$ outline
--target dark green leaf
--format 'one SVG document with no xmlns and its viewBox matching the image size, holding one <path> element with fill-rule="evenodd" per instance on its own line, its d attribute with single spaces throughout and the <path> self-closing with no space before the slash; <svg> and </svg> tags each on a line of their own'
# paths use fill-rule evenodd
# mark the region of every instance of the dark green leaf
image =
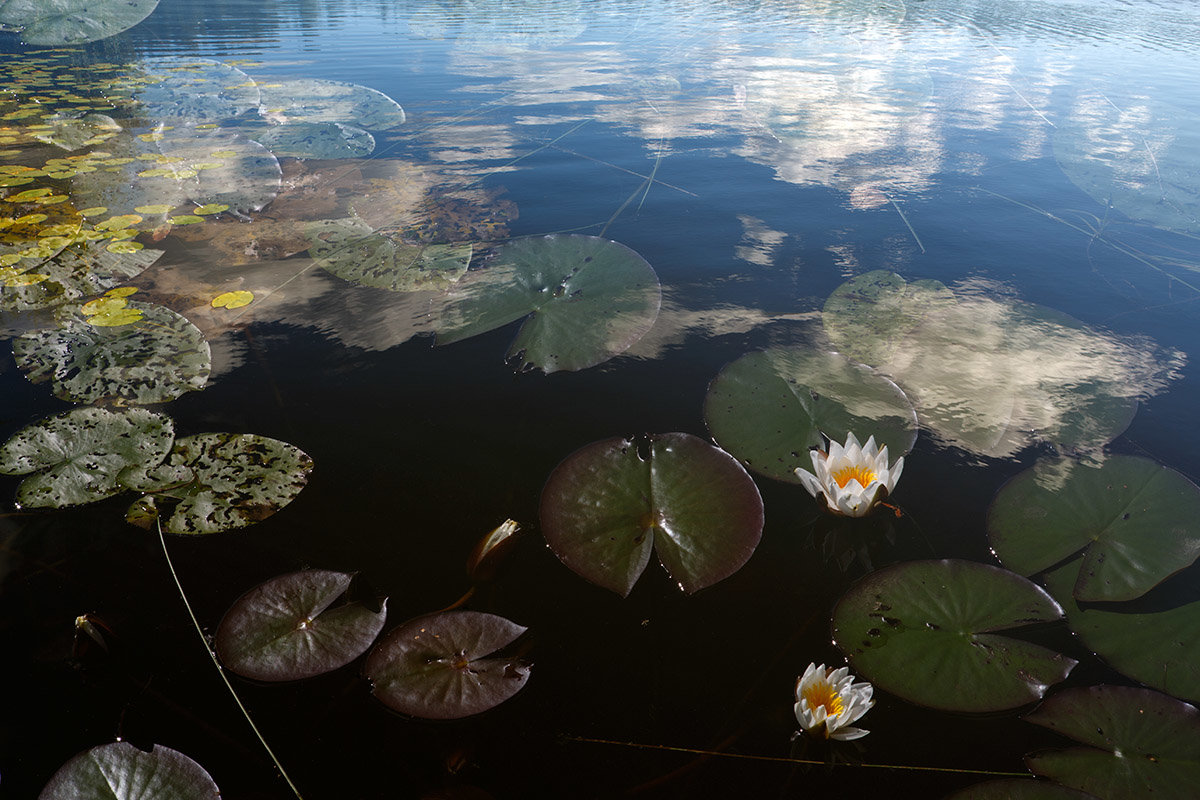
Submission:
<svg viewBox="0 0 1200 800">
<path fill-rule="evenodd" d="M 1097 800 L 1092 795 L 1042 780 L 1026 778 L 1016 778 L 990 781 L 974 785 L 950 795 L 946 800 Z"/>
<path fill-rule="evenodd" d="M 472 253 L 471 243 L 419 245 L 398 241 L 375 231 L 358 217 L 344 219 L 315 221 L 306 225 L 305 230 L 310 242 L 309 254 L 319 266 L 348 281 L 399 292 L 446 288 L 466 274 Z"/>
<path fill-rule="evenodd" d="M 210 776 L 200 765 L 181 753 L 157 744 L 147 753 L 126 742 L 116 742 L 93 748 L 77 755 L 59 769 L 39 795 L 39 800 L 189 800 L 219 800 L 220 792 Z"/>
</svg>

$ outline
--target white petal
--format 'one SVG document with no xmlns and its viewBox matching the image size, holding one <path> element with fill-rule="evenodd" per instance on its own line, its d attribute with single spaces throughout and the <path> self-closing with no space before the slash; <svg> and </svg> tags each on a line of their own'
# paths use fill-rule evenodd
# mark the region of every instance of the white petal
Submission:
<svg viewBox="0 0 1200 800">
<path fill-rule="evenodd" d="M 848 741 L 864 737 L 870 732 L 868 730 L 852 727 L 845 727 L 829 733 L 830 738 L 844 741 Z"/>
<path fill-rule="evenodd" d="M 815 475 L 802 468 L 796 468 L 794 471 L 800 481 L 802 486 L 815 498 L 824 496 L 824 490 L 821 483 Z"/>
</svg>

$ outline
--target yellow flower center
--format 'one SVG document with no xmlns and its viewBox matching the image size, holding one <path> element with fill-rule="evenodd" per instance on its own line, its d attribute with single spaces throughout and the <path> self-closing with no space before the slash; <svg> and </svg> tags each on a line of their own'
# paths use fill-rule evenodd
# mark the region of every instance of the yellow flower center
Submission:
<svg viewBox="0 0 1200 800">
<path fill-rule="evenodd" d="M 840 715 L 844 709 L 844 705 L 841 695 L 833 691 L 833 687 L 827 681 L 820 681 L 810 685 L 803 689 L 802 696 L 809 708 L 815 711 L 819 707 L 824 706 L 828 718 L 834 718 Z"/>
<path fill-rule="evenodd" d="M 857 480 L 861 486 L 865 488 L 877 477 L 874 471 L 863 465 L 851 465 L 839 469 L 832 472 L 831 475 L 840 488 L 845 488 L 846 484 L 852 479 Z"/>
</svg>

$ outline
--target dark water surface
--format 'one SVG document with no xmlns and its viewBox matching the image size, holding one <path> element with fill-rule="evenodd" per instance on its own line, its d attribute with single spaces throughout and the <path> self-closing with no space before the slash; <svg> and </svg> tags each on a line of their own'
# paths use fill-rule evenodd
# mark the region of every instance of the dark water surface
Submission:
<svg viewBox="0 0 1200 800">
<path fill-rule="evenodd" d="M 873 765 L 936 767 L 945 771 L 802 765 L 727 756 L 792 756 L 794 681 L 809 662 L 845 663 L 830 637 L 830 609 L 851 583 L 878 566 L 915 559 L 958 557 L 993 564 L 984 514 L 998 487 L 1051 450 L 1036 433 L 1055 424 L 1055 402 L 1097 379 L 1095 365 L 1046 348 L 1002 347 L 974 363 L 922 349 L 925 368 L 957 376 L 942 426 L 924 423 L 893 499 L 906 513 L 842 552 L 822 550 L 818 504 L 799 487 L 756 475 L 767 517 L 758 551 L 735 576 L 686 597 L 654 562 L 627 599 L 578 578 L 547 549 L 538 528 L 538 498 L 548 474 L 570 452 L 600 438 L 674 430 L 709 437 L 702 410 L 708 384 L 729 361 L 774 344 L 825 347 L 819 312 L 839 284 L 876 269 L 941 282 L 980 303 L 977 319 L 1004 302 L 1029 302 L 1070 316 L 1123 347 L 1104 376 L 1141 401 L 1130 424 L 1103 452 L 1143 455 L 1200 480 L 1197 299 L 1200 295 L 1200 13 L 1191 2 L 912 0 L 565 2 L 310 0 L 166 0 L 141 26 L 73 52 L 79 65 L 175 56 L 235 61 L 250 75 L 333 79 L 372 87 L 402 104 L 408 121 L 376 137 L 375 166 L 417 168 L 430 186 L 472 186 L 474 205 L 441 225 L 495 224 L 502 238 L 568 232 L 603 236 L 635 250 L 655 268 L 664 292 L 656 326 L 624 354 L 584 371 L 516 374 L 503 358 L 515 325 L 435 349 L 397 293 L 349 284 L 312 269 L 292 284 L 263 274 L 233 218 L 205 222 L 202 238 L 167 237 L 152 287 L 164 296 L 210 297 L 246 277 L 258 299 L 236 326 L 206 326 L 217 362 L 208 386 L 164 406 L 180 436 L 215 430 L 263 434 L 298 445 L 316 461 L 308 487 L 282 511 L 247 530 L 167 541 L 182 584 L 209 634 L 238 595 L 270 577 L 311 566 L 360 573 L 388 602 L 390 624 L 449 605 L 470 586 L 462 565 L 478 538 L 509 516 L 523 524 L 524 537 L 469 605 L 527 625 L 531 681 L 516 697 L 477 718 L 435 723 L 399 717 L 371 697 L 360 664 L 299 683 L 258 684 L 232 677 L 260 728 L 306 798 L 509 797 L 941 797 L 986 778 L 954 770 L 1024 773 L 1024 754 L 1066 741 L 1010 712 L 983 716 L 929 711 L 882 692 L 862 724 L 872 733 L 845 752 Z M 8 797 L 32 797 L 72 754 L 116 738 L 177 748 L 206 767 L 229 799 L 290 797 L 199 645 L 153 535 L 125 523 L 126 496 L 78 508 L 0 516 L 0 612 L 7 691 L 0 745 L 0 786 Z M 69 406 L 6 359 L 0 366 L 0 437 Z M 1065 685 L 1127 684 L 1061 625 L 1028 635 L 1081 661 Z M 89 612 L 111 627 L 111 651 L 73 658 L 73 619 Z M 9 65 L 38 55 L 11 36 L 0 42 Z M 1174 580 L 1189 594 L 1200 582 L 1195 566 Z M 13 497 L 19 478 L 1 476 L 0 497 Z M 1002 410 L 994 387 L 1013 390 Z"/>
</svg>

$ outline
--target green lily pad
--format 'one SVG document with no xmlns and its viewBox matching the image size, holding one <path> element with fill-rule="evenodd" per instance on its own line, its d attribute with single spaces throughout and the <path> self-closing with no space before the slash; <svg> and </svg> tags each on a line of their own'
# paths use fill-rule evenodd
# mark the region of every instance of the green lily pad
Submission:
<svg viewBox="0 0 1200 800">
<path fill-rule="evenodd" d="M 892 461 L 910 451 L 917 435 L 917 416 L 904 394 L 894 383 L 867 368 L 851 363 L 840 355 L 799 348 L 780 347 L 749 354 L 725 366 L 709 386 L 704 406 L 705 421 L 715 440 L 750 469 L 765 476 L 797 484 L 796 467 L 811 469 L 810 448 L 826 446 L 822 435 L 842 443 L 851 431 L 863 442 L 873 435 L 878 445 L 888 447 Z"/>
<path fill-rule="evenodd" d="M 326 570 L 307 570 L 273 578 L 243 595 L 224 616 L 217 630 L 214 645 L 221 662 L 231 671 L 248 678 L 266 681 L 283 681 L 307 678 L 340 668 L 365 652 L 378 635 L 386 620 L 386 602 L 377 613 L 355 602 L 330 607 L 350 586 L 354 575 Z"/>
<path fill-rule="evenodd" d="M 953 293 L 942 283 L 932 280 L 907 281 L 897 274 L 886 270 L 876 270 L 855 277 L 839 286 L 830 296 L 823 309 L 822 319 L 825 330 L 839 352 L 863 364 L 879 367 L 891 364 L 907 339 L 930 314 L 957 302 Z"/>
<path fill-rule="evenodd" d="M 263 520 L 291 502 L 305 486 L 313 465 L 312 459 L 300 449 L 281 441 L 252 434 L 208 433 L 178 439 L 162 470 L 129 475 L 129 484 L 152 492 L 132 505 L 126 517 L 132 523 L 149 529 L 160 516 L 169 514 L 164 529 L 175 534 L 205 534 L 241 528 Z M 192 478 L 180 486 L 180 476 L 187 476 L 189 469 Z"/>
<path fill-rule="evenodd" d="M 387 130 L 405 122 L 405 114 L 401 106 L 384 93 L 361 85 L 318 79 L 305 78 L 301 79 L 265 79 L 259 82 L 261 97 L 259 112 L 265 117 L 288 122 L 323 123 L 342 123 L 375 130 Z"/>
<path fill-rule="evenodd" d="M 213 60 L 192 58 L 156 58 L 140 62 L 139 71 L 133 75 L 137 88 L 133 96 L 143 117 L 162 123 L 173 124 L 220 123 L 248 115 L 259 107 L 260 93 L 257 83 L 244 72 L 228 64 Z"/>
<path fill-rule="evenodd" d="M 1015 778 L 989 781 L 974 785 L 950 795 L 946 800 L 1097 800 L 1094 795 L 1065 787 L 1043 780 L 1024 778 Z"/>
<path fill-rule="evenodd" d="M 1200 555 L 1200 488 L 1177 472 L 1146 458 L 1111 454 L 1098 467 L 1071 460 L 1044 460 L 1014 477 L 999 490 L 989 510 L 987 520 L 990 545 L 1005 566 L 1026 576 L 1045 570 L 1082 551 L 1084 556 L 1072 593 L 1081 602 L 1130 600 L 1141 596 L 1167 578 L 1192 564 Z"/>
<path fill-rule="evenodd" d="M 128 281 L 155 263 L 162 255 L 164 251 L 146 248 L 128 253 L 113 252 L 107 249 L 107 241 L 90 241 L 72 244 L 51 259 L 36 266 L 36 272 L 45 277 L 41 280 L 21 285 L 0 287 L 0 308 L 22 311 L 53 307 L 107 291 Z"/>
<path fill-rule="evenodd" d="M 662 565 L 685 592 L 692 593 L 732 575 L 750 558 L 760 539 L 764 519 L 762 501 L 753 480 L 731 455 L 696 437 L 682 433 L 654 434 L 641 441 L 618 438 L 595 442 L 576 451 L 555 468 L 543 489 L 540 506 L 541 526 L 549 546 L 566 566 L 592 582 L 626 597 L 656 551 Z"/>
<path fill-rule="evenodd" d="M 421 617 L 408 621 L 385 636 L 369 655 L 364 670 L 375 696 L 389 707 L 404 714 L 429 719 L 456 719 L 483 712 L 507 700 L 525 686 L 530 674 L 529 666 L 516 659 L 492 654 L 509 645 L 525 632 L 526 628 L 496 615 L 472 611 L 449 611 Z"/>
<path fill-rule="evenodd" d="M 661 289 L 655 272 L 641 256 L 620 244 L 596 237 L 577 235 L 556 235 L 518 240 L 501 248 L 490 266 L 468 274 L 449 291 L 447 302 L 435 324 L 438 345 L 453 343 L 526 318 L 505 357 L 516 362 L 519 370 L 538 368 L 548 373 L 560 370 L 578 370 L 599 364 L 625 351 L 654 325 L 661 303 Z"/>
<path fill-rule="evenodd" d="M 848 657 L 853 671 L 882 689 L 919 705 L 952 711 L 987 712 L 1016 708 L 1039 699 L 1050 686 L 1063 680 L 1077 662 L 1046 648 L 996 633 L 1013 628 L 1061 619 L 1061 609 L 1044 590 L 1014 573 L 984 564 L 957 560 L 907 562 L 879 570 L 859 581 L 838 601 L 832 617 L 835 642 Z"/>
<path fill-rule="evenodd" d="M 362 158 L 371 154 L 375 147 L 375 139 L 371 134 L 361 128 L 334 122 L 321 123 L 289 122 L 282 125 L 271 126 L 261 130 L 247 131 L 247 135 L 264 146 L 277 156 L 329 159 L 348 158 Z"/>
<path fill-rule="evenodd" d="M 1148 686 L 1181 698 L 1200 702 L 1200 600 L 1175 605 L 1159 610 L 1149 611 L 1146 607 L 1132 608 L 1124 604 L 1080 607 L 1071 594 L 1079 572 L 1079 558 L 1045 575 L 1047 588 L 1063 606 L 1069 625 L 1086 647 L 1106 661 L 1113 669 Z"/>
<path fill-rule="evenodd" d="M 147 753 L 126 742 L 116 742 L 93 748 L 77 755 L 60 768 L 38 796 L 39 800 L 73 800 L 84 797 L 102 800 L 219 800 L 220 792 L 210 775 L 196 762 L 179 752 L 156 744 Z"/>
<path fill-rule="evenodd" d="M 12 340 L 15 360 L 33 383 L 51 381 L 56 396 L 73 403 L 109 402 L 119 405 L 142 405 L 172 401 L 187 392 L 203 389 L 211 369 L 210 347 L 200 331 L 185 318 L 165 307 L 129 301 L 127 309 L 141 313 L 141 318 L 127 324 L 106 327 L 95 324 L 77 307 L 62 307 L 54 316 L 60 327 L 27 333 Z"/>
<path fill-rule="evenodd" d="M 1077 740 L 1083 747 L 1037 752 L 1026 757 L 1027 766 L 1035 773 L 1108 800 L 1143 800 L 1148 797 L 1176 800 L 1195 798 L 1200 782 L 1200 713 L 1194 706 L 1147 689 L 1102 685 L 1065 690 L 1052 696 L 1024 719 Z"/>
<path fill-rule="evenodd" d="M 170 451 L 175 438 L 171 418 L 140 408 L 117 410 L 90 407 L 76 409 L 40 420 L 17 432 L 0 447 L 0 472 L 13 475 L 37 473 L 22 481 L 17 491 L 17 503 L 23 507 L 63 507 L 90 503 L 119 493 L 126 488 L 119 480 L 122 473 L 132 467 L 158 464 Z"/>
<path fill-rule="evenodd" d="M 467 271 L 473 249 L 471 243 L 418 245 L 401 242 L 377 232 L 359 218 L 316 221 L 305 226 L 310 243 L 309 254 L 319 266 L 344 280 L 399 292 L 444 288 L 461 278 Z"/>
<path fill-rule="evenodd" d="M 136 25 L 152 13 L 160 0 L 33 0 L 8 0 L 0 4 L 0 24 L 19 29 L 23 39 L 27 44 L 45 46 L 72 45 L 101 40 L 115 35 Z"/>
</svg>

